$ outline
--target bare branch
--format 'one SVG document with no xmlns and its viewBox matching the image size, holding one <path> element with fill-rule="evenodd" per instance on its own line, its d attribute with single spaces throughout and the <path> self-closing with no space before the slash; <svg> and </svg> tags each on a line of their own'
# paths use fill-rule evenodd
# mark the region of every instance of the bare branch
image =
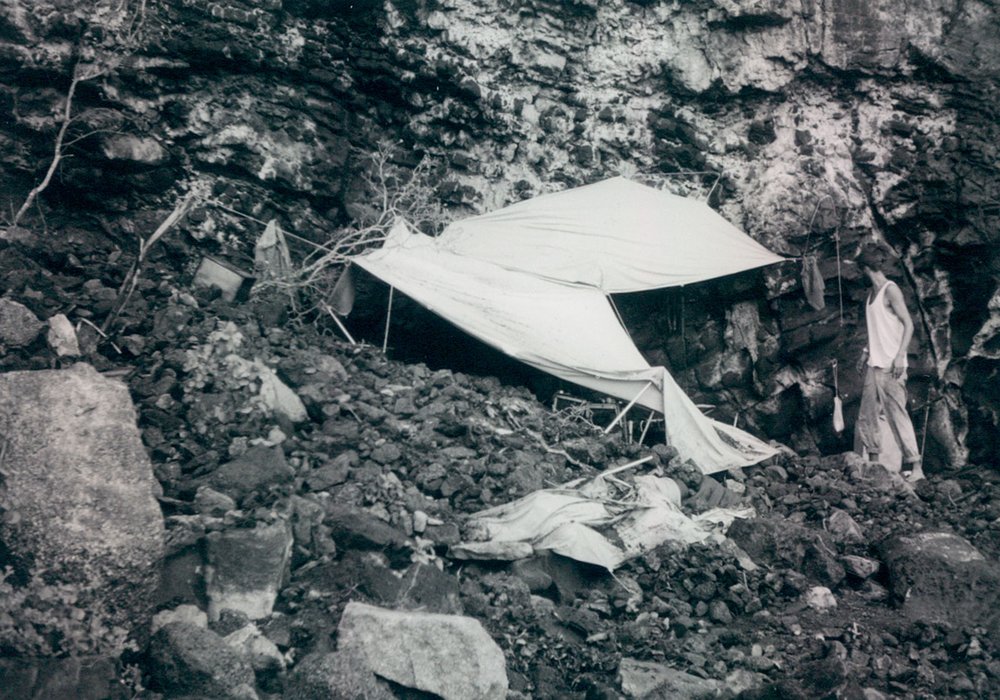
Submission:
<svg viewBox="0 0 1000 700">
<path fill-rule="evenodd" d="M 431 233 L 438 233 L 448 221 L 445 211 L 437 196 L 432 176 L 433 163 L 426 158 L 410 171 L 393 164 L 394 144 L 382 141 L 371 155 L 371 164 L 361 178 L 373 206 L 356 212 L 354 226 L 336 232 L 322 246 L 306 255 L 290 278 L 283 280 L 272 280 L 266 285 L 292 291 L 299 290 L 312 298 L 311 310 L 318 308 L 317 304 L 327 297 L 342 268 L 354 254 L 383 242 L 398 219 L 403 218 L 419 229 Z"/>
<path fill-rule="evenodd" d="M 12 221 L 11 226 L 16 227 L 24 215 L 31 207 L 36 199 L 49 185 L 63 157 L 63 142 L 72 119 L 73 99 L 81 78 L 74 75 L 66 95 L 60 127 L 55 140 L 52 160 L 42 181 L 31 190 Z"/>
<path fill-rule="evenodd" d="M 138 235 L 138 253 L 119 289 L 113 310 L 108 315 L 101 327 L 102 332 L 106 332 L 128 304 L 137 286 L 145 259 L 152 246 L 183 219 L 198 200 L 198 195 L 196 191 L 192 191 L 177 203 L 171 212 L 147 240 Z"/>
</svg>

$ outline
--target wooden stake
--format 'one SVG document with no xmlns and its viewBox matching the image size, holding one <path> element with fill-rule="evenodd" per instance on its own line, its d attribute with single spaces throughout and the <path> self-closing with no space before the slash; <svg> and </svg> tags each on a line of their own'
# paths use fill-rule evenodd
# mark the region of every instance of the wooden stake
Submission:
<svg viewBox="0 0 1000 700">
<path fill-rule="evenodd" d="M 384 355 L 387 350 L 391 317 L 392 307 L 394 292 L 394 287 L 390 286 L 387 310 L 387 314 L 382 351 Z"/>
<path fill-rule="evenodd" d="M 322 306 L 332 318 L 341 331 L 352 345 L 357 345 L 357 343 L 333 310 L 324 302 Z"/>
<path fill-rule="evenodd" d="M 650 415 L 645 424 L 639 438 L 638 443 L 640 445 L 642 445 L 649 429 L 654 418 L 655 413 L 651 411 Z"/>
<path fill-rule="evenodd" d="M 648 381 L 641 390 L 621 412 L 616 417 L 608 427 L 604 429 L 604 434 L 608 434 L 621 420 L 625 415 L 635 404 L 646 390 L 652 385 L 653 381 Z"/>
</svg>

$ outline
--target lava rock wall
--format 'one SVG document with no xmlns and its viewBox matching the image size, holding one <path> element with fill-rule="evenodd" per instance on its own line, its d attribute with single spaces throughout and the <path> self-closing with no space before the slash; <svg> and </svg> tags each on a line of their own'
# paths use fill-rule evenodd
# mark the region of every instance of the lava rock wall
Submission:
<svg viewBox="0 0 1000 700">
<path fill-rule="evenodd" d="M 849 448 L 852 432 L 836 435 L 830 426 L 835 385 L 846 401 L 848 423 L 856 413 L 861 383 L 853 367 L 862 344 L 864 283 L 850 259 L 864 240 L 884 239 L 898 254 L 894 270 L 918 327 L 911 357 L 911 408 L 932 462 L 954 466 L 993 458 L 1000 407 L 994 393 L 1000 349 L 997 145 L 998 10 L 989 2 L 938 0 L 810 1 L 728 0 L 554 1 L 416 0 L 349 3 L 308 0 L 149 0 L 145 6 L 143 43 L 111 73 L 82 86 L 75 107 L 92 134 L 78 141 L 44 201 L 51 209 L 85 211 L 112 226 L 170 198 L 179 181 L 203 180 L 221 205 L 190 218 L 187 233 L 195 239 L 237 245 L 259 232 L 257 222 L 277 217 L 288 230 L 316 241 L 349 221 L 364 199 L 358 176 L 378 142 L 391 139 L 404 168 L 424 157 L 434 164 L 438 194 L 457 217 L 620 173 L 707 200 L 757 240 L 791 259 L 773 268 L 683 290 L 665 290 L 615 299 L 638 343 L 651 361 L 665 363 L 697 401 L 717 406 L 712 414 L 807 450 Z M 3 191 L 25 192 L 45 168 L 68 73 L 79 56 L 80 13 L 59 0 L 8 0 L 0 6 L 0 99 Z M 802 294 L 799 256 L 814 253 L 826 285 L 824 309 L 813 309 Z"/>
</svg>

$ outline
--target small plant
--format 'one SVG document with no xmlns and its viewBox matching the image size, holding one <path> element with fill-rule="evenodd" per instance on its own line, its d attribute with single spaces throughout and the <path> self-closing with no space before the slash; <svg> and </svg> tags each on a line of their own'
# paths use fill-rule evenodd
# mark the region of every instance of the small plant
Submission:
<svg viewBox="0 0 1000 700">
<path fill-rule="evenodd" d="M 186 376 L 183 384 L 187 394 L 203 390 L 208 386 L 212 386 L 215 390 L 228 392 L 252 389 L 256 379 L 255 364 L 239 354 L 245 342 L 245 338 L 236 325 L 230 321 L 218 323 L 216 329 L 209 333 L 205 343 L 189 349 L 185 353 L 184 369 Z"/>
<path fill-rule="evenodd" d="M 134 642 L 129 641 L 127 630 L 110 622 L 111 618 L 102 602 L 94 599 L 78 584 L 64 583 L 49 583 L 39 572 L 33 572 L 24 585 L 15 585 L 13 569 L 8 567 L 0 572 L 0 656 L 29 657 L 57 657 L 99 655 L 117 658 L 126 650 L 135 648 Z"/>
</svg>

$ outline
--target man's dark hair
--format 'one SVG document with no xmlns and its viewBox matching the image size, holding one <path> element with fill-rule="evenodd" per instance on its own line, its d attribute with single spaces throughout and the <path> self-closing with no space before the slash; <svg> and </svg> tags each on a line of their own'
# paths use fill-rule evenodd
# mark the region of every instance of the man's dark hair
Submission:
<svg viewBox="0 0 1000 700">
<path fill-rule="evenodd" d="M 862 248 L 856 259 L 857 264 L 862 267 L 866 267 L 875 271 L 883 271 L 888 260 L 888 253 L 883 245 L 876 243 L 867 243 Z"/>
</svg>

